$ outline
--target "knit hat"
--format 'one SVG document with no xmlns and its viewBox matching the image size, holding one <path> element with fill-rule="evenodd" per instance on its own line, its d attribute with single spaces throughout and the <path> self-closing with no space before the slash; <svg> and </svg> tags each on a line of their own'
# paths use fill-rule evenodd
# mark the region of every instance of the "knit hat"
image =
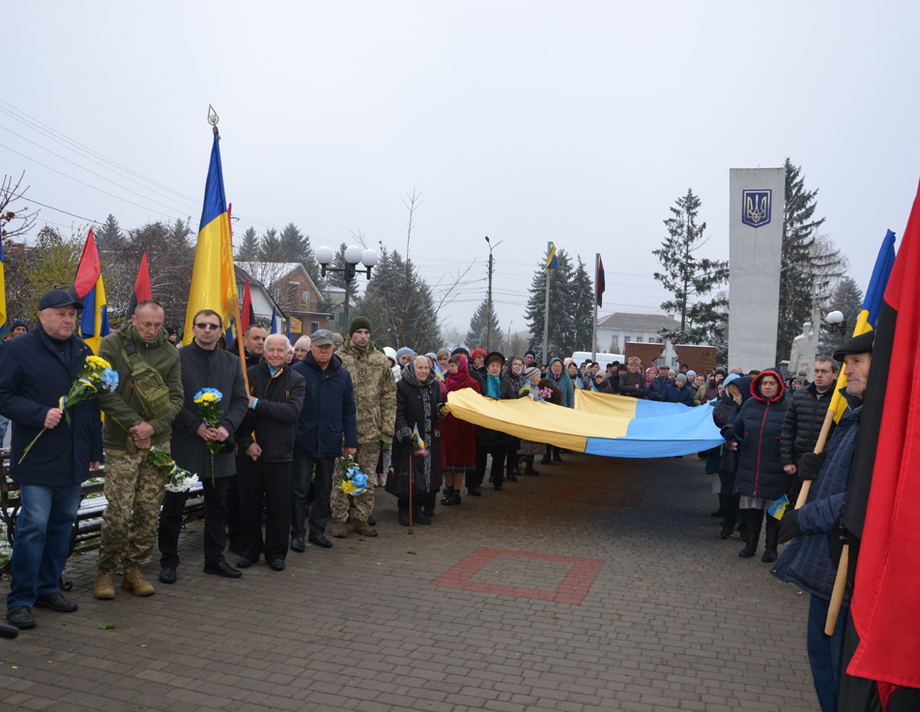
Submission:
<svg viewBox="0 0 920 712">
<path fill-rule="evenodd" d="M 525 368 L 522 375 L 528 381 L 532 380 L 534 376 L 540 374 L 540 369 L 535 366 L 530 366 Z"/>
<path fill-rule="evenodd" d="M 358 329 L 366 329 L 371 332 L 371 324 L 369 318 L 362 316 L 353 317 L 349 327 L 349 335 L 353 335 Z"/>
<path fill-rule="evenodd" d="M 20 320 L 16 320 L 9 325 L 9 329 L 10 333 L 18 327 L 22 327 L 28 330 L 27 326 L 24 322 Z"/>
<path fill-rule="evenodd" d="M 480 355 L 484 357 L 486 356 L 486 352 L 483 348 L 478 348 L 473 351 L 473 352 L 471 356 L 471 360 L 475 360 L 476 357 Z"/>
<path fill-rule="evenodd" d="M 532 349 L 528 349 L 530 350 L 525 351 L 525 356 L 529 354 L 535 357 L 536 357 L 536 354 L 534 350 Z"/>
<path fill-rule="evenodd" d="M 409 355 L 413 358 L 415 355 L 414 351 L 408 347 L 403 347 L 396 351 L 396 360 L 398 361 L 402 355 Z"/>
<path fill-rule="evenodd" d="M 391 360 L 396 363 L 398 359 L 397 353 L 391 346 L 387 346 L 382 349 L 387 358 Z"/>
<path fill-rule="evenodd" d="M 696 378 L 696 372 L 692 370 L 688 370 L 687 374 L 686 375 L 688 380 L 692 380 Z"/>
<path fill-rule="evenodd" d="M 687 382 L 688 378 L 687 375 L 686 375 L 682 373 L 678 373 L 675 380 L 678 382 Z"/>
</svg>

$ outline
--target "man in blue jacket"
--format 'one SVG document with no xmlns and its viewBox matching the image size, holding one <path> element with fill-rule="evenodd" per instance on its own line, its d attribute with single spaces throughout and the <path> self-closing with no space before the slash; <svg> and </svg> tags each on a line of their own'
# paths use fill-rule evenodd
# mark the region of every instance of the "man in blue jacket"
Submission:
<svg viewBox="0 0 920 712">
<path fill-rule="evenodd" d="M 39 302 L 39 327 L 7 344 L 0 351 L 0 412 L 13 422 L 10 472 L 12 479 L 20 485 L 21 507 L 17 519 L 11 565 L 12 569 L 10 592 L 7 598 L 7 620 L 19 629 L 35 628 L 32 607 L 41 607 L 60 612 L 76 612 L 78 605 L 62 596 L 59 581 L 69 553 L 71 533 L 81 499 L 81 483 L 89 478 L 89 470 L 98 468 L 103 455 L 100 410 L 97 397 L 84 401 L 69 410 L 71 422 L 68 426 L 58 405 L 93 351 L 75 335 L 78 308 L 83 304 L 66 291 L 54 289 L 44 293 Z M 26 446 L 45 429 L 39 447 L 32 448 L 20 464 Z"/>
<path fill-rule="evenodd" d="M 807 632 L 808 655 L 816 691 L 822 712 L 836 711 L 842 664 L 845 615 L 839 615 L 833 636 L 825 636 L 824 629 L 837 568 L 831 557 L 828 534 L 842 511 L 860 424 L 860 419 L 873 348 L 874 332 L 870 331 L 845 341 L 834 355 L 834 360 L 844 361 L 847 386 L 842 392 L 847 400 L 847 407 L 824 454 L 804 454 L 798 462 L 797 473 L 802 481 L 817 478 L 806 503 L 798 510 L 787 511 L 782 519 L 778 538 L 780 542 L 796 537 L 780 558 L 772 572 L 777 578 L 797 585 L 811 594 Z M 846 590 L 843 605 L 848 607 L 850 592 Z"/>
<path fill-rule="evenodd" d="M 311 336 L 310 352 L 291 368 L 305 379 L 305 393 L 295 438 L 293 454 L 293 501 L 291 521 L 291 549 L 297 552 L 304 552 L 305 521 L 309 510 L 309 542 L 323 548 L 333 546 L 324 535 L 330 515 L 330 499 L 336 458 L 341 456 L 343 439 L 345 454 L 354 456 L 358 447 L 356 405 L 351 373 L 343 368 L 341 358 L 334 354 L 334 336 L 330 330 L 320 329 Z"/>
</svg>

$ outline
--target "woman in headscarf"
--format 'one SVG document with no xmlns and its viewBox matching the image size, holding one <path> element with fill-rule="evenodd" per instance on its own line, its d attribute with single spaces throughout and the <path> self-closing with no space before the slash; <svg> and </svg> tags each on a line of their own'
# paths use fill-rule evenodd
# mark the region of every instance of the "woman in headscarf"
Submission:
<svg viewBox="0 0 920 712">
<path fill-rule="evenodd" d="M 399 524 L 409 526 L 409 497 L 397 495 L 397 485 L 403 474 L 409 472 L 409 462 L 411 457 L 413 476 L 409 484 L 413 489 L 413 523 L 430 524 L 432 519 L 422 513 L 421 508 L 424 504 L 433 509 L 433 501 L 441 486 L 442 478 L 438 422 L 440 402 L 440 390 L 438 381 L 432 370 L 427 356 L 418 356 L 404 367 L 401 379 L 396 388 L 397 403 L 393 452 L 393 463 L 397 476 L 387 479 L 386 490 L 398 497 L 398 510 Z M 416 427 L 425 447 L 423 451 L 416 450 L 414 442 L 414 431 Z"/>
<path fill-rule="evenodd" d="M 736 418 L 722 429 L 722 435 L 728 440 L 740 441 L 740 455 L 733 493 L 740 496 L 739 506 L 742 520 L 742 535 L 747 545 L 739 552 L 739 557 L 750 558 L 756 553 L 765 511 L 785 493 L 787 475 L 782 464 L 781 445 L 781 433 L 785 412 L 789 402 L 785 395 L 785 387 L 781 376 L 776 370 L 766 369 L 754 377 L 751 386 L 751 397 L 742 406 Z M 767 514 L 766 547 L 761 560 L 768 563 L 776 560 L 779 526 L 779 520 Z"/>
<path fill-rule="evenodd" d="M 447 465 L 444 473 L 447 489 L 445 496 L 440 502 L 444 505 L 461 505 L 460 493 L 466 474 L 476 470 L 476 442 L 474 426 L 470 423 L 458 419 L 449 414 L 443 422 L 443 444 Z M 476 393 L 480 393 L 479 383 L 469 375 L 466 355 L 455 354 L 449 357 L 446 385 L 448 393 L 466 388 L 472 388 Z"/>
<path fill-rule="evenodd" d="M 524 375 L 525 362 L 522 356 L 513 355 L 509 358 L 507 370 L 503 375 L 509 382 L 516 399 L 527 394 L 527 380 Z M 513 438 L 507 448 L 505 476 L 508 481 L 517 481 L 517 476 L 521 474 L 519 463 L 520 457 L 518 453 L 521 441 L 517 438 Z"/>
</svg>

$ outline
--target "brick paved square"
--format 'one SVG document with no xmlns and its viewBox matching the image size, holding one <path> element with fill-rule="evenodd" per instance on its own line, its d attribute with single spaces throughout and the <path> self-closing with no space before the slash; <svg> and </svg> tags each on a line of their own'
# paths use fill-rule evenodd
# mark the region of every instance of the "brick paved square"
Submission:
<svg viewBox="0 0 920 712">
<path fill-rule="evenodd" d="M 433 581 L 430 585 L 522 598 L 526 598 L 579 605 L 587 594 L 605 561 L 601 560 L 559 556 L 527 552 L 480 548 Z M 503 581 L 499 585 L 490 581 Z M 509 558 L 518 562 L 508 563 Z"/>
<path fill-rule="evenodd" d="M 638 507 L 642 501 L 644 493 L 640 490 L 631 490 L 616 488 L 601 487 L 579 484 L 569 484 L 562 488 L 553 499 L 557 501 L 581 504 L 588 504 L 615 507 L 626 507 L 633 508 Z"/>
</svg>

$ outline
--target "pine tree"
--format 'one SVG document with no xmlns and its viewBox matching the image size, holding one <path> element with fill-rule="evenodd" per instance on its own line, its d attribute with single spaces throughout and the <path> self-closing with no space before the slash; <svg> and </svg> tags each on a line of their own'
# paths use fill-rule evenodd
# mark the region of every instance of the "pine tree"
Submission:
<svg viewBox="0 0 920 712">
<path fill-rule="evenodd" d="M 357 300 L 358 306 L 351 311 L 353 315 L 361 314 L 366 305 L 382 305 L 383 309 L 378 315 L 384 319 L 391 345 L 408 346 L 417 352 L 436 350 L 440 345 L 439 337 L 440 331 L 431 290 L 427 284 L 419 275 L 411 260 L 404 260 L 398 252 L 383 248 L 379 261 L 373 272 L 363 299 Z M 372 321 L 374 328 L 372 335 L 379 333 L 380 326 Z"/>
<path fill-rule="evenodd" d="M 492 306 L 491 321 L 489 327 L 489 302 L 487 297 L 477 308 L 471 319 L 469 330 L 466 335 L 465 342 L 470 351 L 476 348 L 481 348 L 493 351 L 499 349 L 503 336 L 495 308 L 494 301 Z"/>
<path fill-rule="evenodd" d="M 275 228 L 267 229 L 261 240 L 259 250 L 259 260 L 265 262 L 285 262 L 283 250 Z"/>
<path fill-rule="evenodd" d="M 325 279 L 327 287 L 340 289 L 344 290 L 346 287 L 346 283 L 343 272 L 328 271 Z M 346 243 L 342 242 L 339 247 L 335 255 L 331 266 L 337 270 L 345 268 L 346 263 L 344 254 L 347 247 Z"/>
<path fill-rule="evenodd" d="M 116 250 L 124 241 L 119 225 L 115 217 L 110 213 L 103 224 L 98 229 L 94 230 L 94 237 L 100 251 Z"/>
<path fill-rule="evenodd" d="M 557 250 L 559 268 L 553 271 L 550 281 L 549 322 L 548 354 L 542 354 L 541 357 L 546 364 L 554 356 L 567 356 L 574 352 L 574 322 L 572 316 L 572 264 L 564 249 Z M 548 271 L 545 265 L 545 261 L 541 261 L 533 277 L 525 314 L 531 334 L 530 347 L 540 352 L 543 344 L 546 283 Z"/>
<path fill-rule="evenodd" d="M 317 261 L 308 236 L 303 235 L 296 225 L 290 223 L 282 229 L 279 240 L 282 258 L 280 261 L 287 262 L 298 262 L 302 264 L 313 281 L 321 291 L 324 287 L 324 280 L 321 275 L 321 269 Z"/>
<path fill-rule="evenodd" d="M 237 260 L 241 262 L 254 262 L 259 261 L 260 246 L 259 245 L 259 239 L 254 228 L 250 226 L 244 233 L 237 254 Z"/>
<path fill-rule="evenodd" d="M 577 259 L 578 265 L 575 271 L 571 285 L 571 298 L 572 310 L 570 315 L 573 322 L 573 351 L 592 351 L 592 347 L 594 315 L 594 289 L 592 280 L 588 273 L 585 265 L 579 255 Z"/>
<path fill-rule="evenodd" d="M 833 278 L 841 276 L 845 261 L 828 238 L 821 238 L 817 233 L 825 218 L 815 218 L 818 189 L 806 190 L 801 167 L 794 166 L 788 157 L 785 162 L 785 193 L 777 338 L 777 361 L 789 357 L 794 337 L 799 334 L 805 321 L 809 321 L 815 298 L 823 300 L 827 286 Z"/>
<path fill-rule="evenodd" d="M 669 234 L 662 242 L 661 247 L 653 252 L 663 266 L 663 272 L 654 272 L 654 276 L 673 297 L 661 303 L 661 310 L 675 314 L 681 325 L 676 329 L 661 329 L 659 336 L 674 343 L 693 344 L 709 344 L 723 348 L 726 301 L 724 295 L 706 299 L 716 287 L 728 280 L 728 261 L 697 257 L 695 253 L 705 244 L 706 222 L 697 222 L 701 200 L 689 188 L 687 194 L 677 199 L 670 209 L 672 216 L 664 221 Z"/>
</svg>

